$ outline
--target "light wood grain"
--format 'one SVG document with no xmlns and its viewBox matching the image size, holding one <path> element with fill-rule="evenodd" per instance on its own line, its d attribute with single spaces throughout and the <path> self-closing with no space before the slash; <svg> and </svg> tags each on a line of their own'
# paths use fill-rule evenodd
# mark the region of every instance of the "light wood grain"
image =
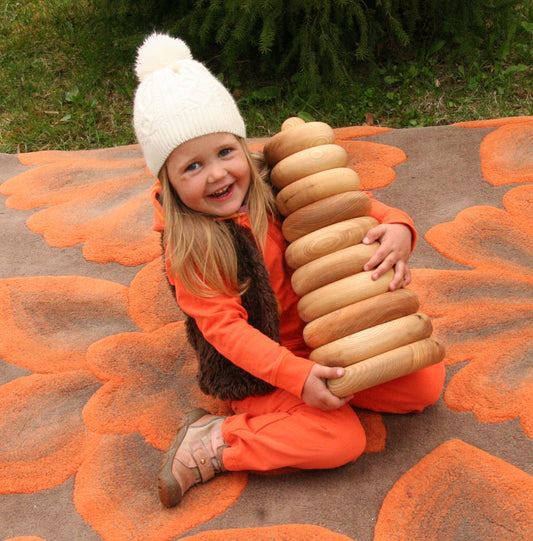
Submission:
<svg viewBox="0 0 533 541">
<path fill-rule="evenodd" d="M 372 271 L 359 273 L 347 277 L 310 292 L 302 297 L 297 305 L 300 318 L 306 323 L 345 306 L 349 305 L 379 294 L 386 292 L 391 281 L 394 275 L 394 270 L 390 269 L 376 280 L 371 279 Z"/>
<path fill-rule="evenodd" d="M 432 325 L 429 317 L 424 314 L 416 313 L 377 325 L 347 336 L 314 349 L 310 355 L 310 359 L 324 365 L 331 366 L 347 366 L 411 343 L 430 337 L 432 330 Z"/>
<path fill-rule="evenodd" d="M 300 125 L 305 124 L 305 122 L 302 118 L 298 117 L 289 117 L 282 123 L 281 127 L 281 131 L 295 127 Z"/>
<path fill-rule="evenodd" d="M 293 182 L 281 190 L 277 196 L 276 201 L 278 209 L 283 216 L 287 216 L 302 207 L 330 196 L 349 191 L 355 191 L 359 189 L 360 182 L 359 177 L 355 171 L 349 168 L 344 167 L 330 169 L 306 176 Z"/>
<path fill-rule="evenodd" d="M 368 216 L 361 216 L 351 219 L 337 222 L 310 233 L 296 240 L 289 245 L 285 255 L 287 263 L 291 268 L 296 269 L 314 260 L 334 252 L 360 243 L 370 228 L 377 226 L 378 222 L 375 218 Z"/>
<path fill-rule="evenodd" d="M 330 196 L 305 206 L 290 214 L 284 221 L 282 227 L 282 231 L 284 236 L 288 242 L 293 242 L 305 235 L 336 222 L 365 215 L 370 212 L 371 202 L 367 194 L 361 191 L 352 191 Z"/>
<path fill-rule="evenodd" d="M 348 156 L 346 150 L 341 146 L 334 144 L 325 144 L 305 149 L 288 156 L 279 162 L 272 168 L 270 176 L 273 184 L 280 189 L 301 178 L 318 172 L 334 168 L 345 167 L 348 162 Z"/>
<path fill-rule="evenodd" d="M 286 157 L 304 149 L 321 145 L 334 143 L 335 137 L 333 130 L 328 124 L 321 122 L 308 122 L 279 132 L 268 140 L 264 147 L 264 153 L 266 161 L 269 165 L 273 166 Z"/>
<path fill-rule="evenodd" d="M 441 361 L 444 357 L 444 348 L 441 342 L 433 338 L 428 338 L 394 349 L 351 365 L 345 368 L 345 373 L 341 378 L 328 380 L 327 385 L 332 393 L 340 397 L 347 396 L 406 375 Z"/>
<path fill-rule="evenodd" d="M 388 291 L 384 293 L 346 306 L 309 322 L 304 328 L 303 334 L 304 340 L 310 348 L 316 348 L 343 337 L 367 328 L 401 317 L 414 313 L 419 309 L 419 300 L 417 294 L 412 290 L 403 288 L 393 291 Z"/>
<path fill-rule="evenodd" d="M 368 261 L 375 253 L 379 247 L 379 243 L 375 242 L 368 245 L 360 243 L 331 253 L 310 262 L 298 268 L 293 274 L 291 278 L 291 283 L 293 288 L 297 295 L 302 296 L 313 290 L 348 276 L 361 272 Z"/>
</svg>

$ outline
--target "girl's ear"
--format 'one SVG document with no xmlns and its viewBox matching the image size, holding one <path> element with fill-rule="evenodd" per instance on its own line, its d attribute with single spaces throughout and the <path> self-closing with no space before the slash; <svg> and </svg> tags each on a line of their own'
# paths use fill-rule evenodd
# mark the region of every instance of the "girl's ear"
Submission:
<svg viewBox="0 0 533 541">
<path fill-rule="evenodd" d="M 165 219 L 163 207 L 162 202 L 162 186 L 161 181 L 159 178 L 152 188 L 151 193 L 151 198 L 154 209 L 154 218 L 153 229 L 156 231 L 163 231 L 165 227 Z"/>
</svg>

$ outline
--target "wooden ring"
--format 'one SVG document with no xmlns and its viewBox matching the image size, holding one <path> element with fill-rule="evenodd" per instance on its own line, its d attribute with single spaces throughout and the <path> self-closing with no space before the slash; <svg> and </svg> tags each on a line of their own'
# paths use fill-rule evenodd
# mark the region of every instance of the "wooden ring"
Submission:
<svg viewBox="0 0 533 541">
<path fill-rule="evenodd" d="M 285 219 L 282 225 L 282 231 L 287 241 L 292 242 L 303 236 L 308 234 L 321 228 L 337 222 L 369 214 L 371 206 L 371 201 L 369 197 L 365 192 L 359 191 L 351 191 L 330 196 L 300 208 Z"/>
<path fill-rule="evenodd" d="M 330 342 L 379 324 L 414 313 L 419 309 L 419 300 L 417 295 L 413 290 L 402 288 L 393 291 L 389 291 L 349 305 L 311 321 L 304 327 L 303 334 L 305 343 L 311 348 L 317 348 Z"/>
<path fill-rule="evenodd" d="M 388 291 L 388 287 L 394 275 L 394 270 L 390 269 L 376 280 L 372 280 L 371 276 L 373 271 L 361 272 L 329 284 L 313 291 L 303 296 L 299 301 L 297 307 L 300 318 L 305 322 L 309 322 L 338 309 L 348 305 Z"/>
<path fill-rule="evenodd" d="M 426 314 L 416 313 L 374 326 L 326 344 L 312 351 L 310 359 L 321 364 L 329 366 L 347 366 L 425 338 L 429 338 L 433 330 L 430 318 Z"/>
<path fill-rule="evenodd" d="M 324 170 L 341 167 L 346 167 L 348 160 L 348 156 L 346 150 L 342 147 L 336 144 L 326 144 L 305 149 L 295 153 L 287 157 L 276 164 L 271 171 L 270 176 L 272 182 L 277 188 L 281 189 L 293 182 L 301 178 Z"/>
<path fill-rule="evenodd" d="M 347 396 L 398 378 L 439 362 L 444 358 L 445 352 L 442 343 L 438 340 L 431 338 L 428 338 L 400 347 L 351 365 L 345 368 L 345 374 L 339 378 L 328 380 L 327 384 L 330 391 L 338 397 Z"/>
<path fill-rule="evenodd" d="M 370 216 L 361 216 L 352 219 L 341 221 L 319 229 L 304 236 L 291 243 L 287 248 L 285 255 L 287 263 L 291 268 L 296 269 L 305 264 L 313 260 L 338 250 L 360 243 L 366 234 L 370 229 L 378 224 L 377 220 Z"/>
<path fill-rule="evenodd" d="M 288 156 L 304 149 L 321 145 L 334 143 L 335 137 L 333 130 L 328 124 L 321 122 L 309 122 L 289 128 L 278 133 L 271 137 L 266 143 L 264 147 L 264 154 L 267 162 L 271 167 Z"/>
<path fill-rule="evenodd" d="M 293 289 L 296 293 L 300 297 L 313 290 L 353 274 L 361 272 L 364 266 L 367 262 L 375 253 L 379 247 L 379 243 L 375 242 L 368 245 L 360 243 L 331 253 L 310 262 L 298 268 L 293 274 L 291 278 L 291 282 Z"/>
<path fill-rule="evenodd" d="M 330 169 L 304 177 L 290 184 L 281 190 L 277 196 L 276 201 L 278 209 L 283 216 L 287 216 L 293 212 L 309 204 L 333 195 L 349 191 L 358 191 L 360 183 L 359 177 L 355 171 L 349 168 L 338 168 Z"/>
</svg>

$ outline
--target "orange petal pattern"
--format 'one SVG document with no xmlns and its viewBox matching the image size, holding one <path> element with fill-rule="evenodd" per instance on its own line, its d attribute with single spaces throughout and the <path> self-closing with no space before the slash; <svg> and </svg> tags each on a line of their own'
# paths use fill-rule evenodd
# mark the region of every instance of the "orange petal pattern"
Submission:
<svg viewBox="0 0 533 541">
<path fill-rule="evenodd" d="M 176 299 L 167 279 L 162 259 L 158 259 L 146 265 L 137 274 L 130 284 L 129 293 L 129 309 L 130 315 L 137 325 L 145 332 L 150 332 L 172 322 L 183 320 L 185 316 L 177 304 Z"/>
<path fill-rule="evenodd" d="M 382 415 L 378 413 L 365 410 L 357 410 L 357 413 L 364 428 L 367 439 L 365 450 L 365 453 L 376 453 L 385 450 L 386 444 L 386 436 L 387 434 Z"/>
<path fill-rule="evenodd" d="M 533 437 L 530 405 L 533 401 L 533 366 L 530 361 L 533 312 L 533 273 L 531 265 L 533 258 L 533 247 L 530 241 L 533 231 L 533 224 L 529 219 L 533 197 L 533 186 L 522 186 L 509 191 L 504 198 L 506 211 L 489 207 L 474 207 L 461 212 L 453 222 L 438 225 L 428 232 L 427 239 L 436 249 L 451 259 L 477 268 L 471 271 L 415 271 L 413 287 L 420 295 L 422 304 L 428 314 L 438 318 L 434 322 L 436 333 L 447 345 L 447 363 L 470 361 L 470 365 L 453 377 L 445 395 L 446 402 L 454 409 L 471 410 L 484 422 L 498 422 L 521 416 L 523 428 L 529 436 Z"/>
<path fill-rule="evenodd" d="M 136 328 L 128 317 L 128 288 L 111 282 L 80 277 L 41 277 L 2 280 L 1 284 L 5 323 L 2 327 L 2 357 L 37 371 L 60 372 L 46 375 L 38 374 L 16 379 L 0 387 L 0 435 L 2 442 L 0 492 L 5 494 L 33 492 L 59 485 L 71 476 L 76 474 L 76 499 L 82 512 L 89 509 L 86 520 L 107 539 L 116 538 L 117 518 L 124 514 L 124 521 L 130 521 L 132 529 L 141 522 L 147 526 L 136 538 L 124 533 L 124 539 L 167 539 L 222 512 L 236 500 L 246 484 L 247 474 L 228 475 L 197 490 L 178 516 L 169 514 L 159 503 L 155 489 L 155 480 L 162 449 L 168 447 L 183 412 L 197 405 L 218 414 L 229 414 L 226 404 L 200 394 L 195 381 L 196 363 L 194 355 L 187 343 L 183 321 L 168 324 L 151 333 L 130 332 L 107 335 L 125 328 Z M 124 463 L 120 452 L 133 441 L 130 434 L 137 432 L 145 438 L 136 435 L 130 463 Z M 131 476 L 131 493 L 124 494 L 124 474 L 128 466 L 137 468 Z M 23 352 L 21 342 L 34 348 L 20 358 L 12 355 L 8 345 Z M 110 476 L 108 462 L 120 467 Z M 210 499 L 211 490 L 218 492 L 215 506 Z M 102 488 L 94 480 L 103 478 L 107 484 Z M 145 295 L 145 305 L 153 305 L 153 299 Z M 143 499 L 143 488 L 150 491 L 148 500 Z M 146 505 L 152 510 L 149 521 L 146 516 Z M 142 467 L 143 484 L 136 476 Z M 92 499 L 98 487 L 106 494 L 99 493 Z M 146 455 L 157 459 L 146 462 Z M 77 368 L 88 368 L 92 373 Z"/>
<path fill-rule="evenodd" d="M 18 154 L 18 158 L 21 164 L 29 166 L 39 166 L 59 162 L 63 163 L 68 162 L 76 162 L 80 160 L 90 160 L 107 161 L 113 163 L 118 163 L 127 161 L 134 162 L 139 161 L 140 166 L 144 165 L 141 151 L 139 145 L 134 144 L 116 147 L 92 150 L 64 151 L 42 151 L 23 153 Z"/>
<path fill-rule="evenodd" d="M 194 486 L 179 507 L 169 510 L 159 504 L 155 480 L 162 453 L 172 439 L 183 412 L 197 405 L 219 414 L 228 414 L 227 405 L 200 394 L 195 383 L 196 361 L 185 337 L 184 314 L 178 309 L 162 268 L 159 235 L 151 231 L 152 210 L 148 195 L 153 178 L 147 173 L 138 145 L 91 151 L 30 153 L 18 156 L 22 164 L 33 168 L 1 184 L 0 192 L 8 196 L 7 207 L 36 210 L 26 223 L 53 246 L 66 247 L 82 244 L 85 259 L 143 266 L 129 286 L 79 276 L 0 279 L 0 366 L 10 379 L 22 371 L 6 363 L 34 372 L 0 386 L 0 492 L 10 499 L 56 486 L 70 499 L 68 478 L 75 477 L 73 500 L 80 515 L 104 540 L 170 541 L 201 525 L 203 532 L 186 538 L 192 540 L 350 540 L 345 536 L 319 526 L 299 524 L 214 531 L 207 522 L 232 507 L 248 485 L 247 473 L 224 474 L 205 485 Z M 459 213 L 453 221 L 430 229 L 427 239 L 442 255 L 464 266 L 465 270 L 416 270 L 413 287 L 418 291 L 424 311 L 434 318 L 435 333 L 446 342 L 448 364 L 460 363 L 445 391 L 444 402 L 429 412 L 429 418 L 454 419 L 455 411 L 470 411 L 480 422 L 497 423 L 519 418 L 523 432 L 533 439 L 533 370 L 531 362 L 533 255 L 532 238 L 533 164 L 533 116 L 456 124 L 465 128 L 488 129 L 479 149 L 483 176 L 493 186 L 523 183 L 507 192 L 503 209 L 486 206 L 469 208 Z M 373 539 L 528 539 L 533 529 L 533 485 L 531 476 L 509 464 L 463 442 L 452 440 L 441 445 L 405 474 L 385 498 Z M 335 129 L 336 142 L 346 148 L 366 190 L 387 186 L 395 179 L 394 167 L 407 159 L 402 149 L 358 138 L 382 134 L 390 129 L 370 126 Z M 394 462 L 403 451 L 387 447 L 384 419 L 379 413 L 357 411 L 367 434 L 366 454 L 385 450 Z M 373 520 L 388 486 L 380 479 L 378 498 L 370 501 L 367 517 Z M 349 473 L 384 464 L 371 456 L 346 469 Z M 248 146 L 260 151 L 266 140 L 253 140 Z M 45 541 L 32 536 L 11 538 L 15 541 Z M 246 497 L 258 489 L 251 482 Z M 229 513 L 243 512 L 236 505 Z M 287 484 L 298 483 L 298 474 Z M 520 435 L 520 447 L 528 440 Z"/>
<path fill-rule="evenodd" d="M 17 537 L 13 538 L 5 539 L 5 541 L 47 541 L 39 537 L 31 536 L 23 536 L 21 537 Z"/>
<path fill-rule="evenodd" d="M 521 124 L 531 122 L 533 122 L 533 116 L 519 116 L 515 117 L 504 117 L 495 119 L 481 120 L 459 122 L 452 125 L 467 128 L 484 128 L 497 127 L 509 125 L 514 124 Z"/>
<path fill-rule="evenodd" d="M 257 152 L 262 152 L 265 144 L 268 139 L 269 138 L 257 138 L 259 139 L 255 139 L 249 140 L 247 142 L 247 146 L 250 151 Z"/>
<path fill-rule="evenodd" d="M 182 413 L 194 407 L 202 407 L 216 414 L 226 414 L 230 412 L 223 403 L 201 394 L 196 383 L 196 360 L 187 340 L 183 321 L 166 326 L 152 333 L 128 333 L 115 335 L 99 341 L 90 347 L 87 354 L 88 368 L 97 378 L 105 383 L 89 401 L 83 412 L 85 424 L 95 432 L 103 434 L 123 434 L 140 432 L 151 445 L 161 450 L 166 449 L 173 438 Z"/>
<path fill-rule="evenodd" d="M 533 121 L 525 125 L 517 124 L 505 125 L 486 136 L 482 143 L 480 148 L 482 171 L 484 178 L 490 183 L 497 186 L 513 183 L 533 182 Z"/>
<path fill-rule="evenodd" d="M 244 473 L 230 473 L 218 476 L 207 484 L 193 487 L 179 506 L 173 509 L 162 508 L 158 498 L 156 484 L 157 470 L 162 455 L 146 443 L 143 438 L 135 434 L 121 436 L 105 436 L 94 455 L 82 465 L 76 478 L 74 502 L 79 513 L 104 539 L 116 541 L 167 541 L 223 512 L 235 502 L 246 485 L 248 476 Z"/>
<path fill-rule="evenodd" d="M 2 442 L 0 486 L 0 493 L 30 493 L 59 485 L 75 473 L 80 465 L 93 451 L 100 439 L 96 434 L 90 432 L 83 424 L 81 412 L 83 406 L 100 385 L 98 381 L 88 373 L 81 371 L 52 375 L 33 375 L 17 379 L 0 387 L 0 438 Z"/>
<path fill-rule="evenodd" d="M 517 183 L 533 182 L 533 117 L 514 117 L 484 121 L 478 121 L 458 123 L 460 127 L 472 128 L 499 127 L 487 135 L 481 143 L 480 149 L 482 173 L 487 182 L 496 186 Z"/>
<path fill-rule="evenodd" d="M 9 196 L 6 206 L 18 209 L 32 209 L 42 207 L 50 207 L 35 214 L 27 221 L 31 230 L 44 235 L 45 240 L 53 247 L 68 247 L 83 243 L 84 256 L 89 260 L 101 263 L 115 261 L 121 264 L 134 266 L 153 260 L 160 254 L 159 235 L 151 230 L 153 215 L 148 191 L 154 179 L 145 171 L 144 161 L 137 146 L 129 146 L 114 149 L 72 152 L 50 152 L 23 154 L 19 157 L 22 164 L 38 166 L 4 182 L 0 188 L 2 194 Z"/>
<path fill-rule="evenodd" d="M 338 144 L 338 141 L 343 141 L 356 138 L 362 137 L 366 137 L 381 134 L 392 130 L 392 128 L 373 126 L 350 126 L 346 127 L 336 128 L 333 130 Z"/>
<path fill-rule="evenodd" d="M 348 152 L 349 160 L 348 167 L 352 168 L 358 173 L 361 183 L 361 189 L 366 190 L 371 190 L 385 187 L 394 181 L 396 174 L 393 167 L 405 161 L 407 158 L 406 154 L 399 148 L 388 145 L 365 141 L 351 141 L 341 140 L 337 142 Z"/>
<path fill-rule="evenodd" d="M 9 196 L 5 205 L 17 209 L 36 209 L 44 207 L 29 218 L 27 224 L 31 231 L 43 235 L 45 241 L 53 247 L 63 248 L 83 244 L 83 254 L 87 260 L 99 263 L 117 262 L 123 265 L 134 266 L 153 261 L 161 254 L 159 233 L 152 231 L 153 211 L 148 192 L 154 178 L 147 173 L 138 145 L 102 150 L 69 152 L 47 151 L 18 155 L 21 163 L 38 167 L 22 173 L 4 182 L 0 187 L 0 193 Z M 360 174 L 362 189 L 373 189 L 389 185 L 395 178 L 394 166 L 406 159 L 405 154 L 398 148 L 361 141 L 346 141 L 347 138 L 360 137 L 385 132 L 388 128 L 370 127 L 336 129 L 339 144 L 345 147 L 350 157 L 350 165 Z M 261 150 L 265 141 L 260 139 L 249 143 L 250 149 Z"/>
<path fill-rule="evenodd" d="M 445 398 L 448 407 L 458 411 L 472 411 L 481 422 L 503 422 L 522 415 L 524 429 L 533 439 L 533 431 L 528 432 L 527 427 L 531 427 L 533 420 L 533 371 L 531 367 L 531 357 L 533 353 L 533 344 L 525 345 L 523 336 L 501 336 L 499 340 L 492 344 L 492 354 L 481 360 L 472 361 L 454 377 L 446 389 Z"/>
<path fill-rule="evenodd" d="M 92 343 L 108 335 L 136 328 L 127 314 L 127 287 L 112 282 L 79 276 L 63 277 L 48 277 L 15 278 L 0 280 L 0 354 L 7 362 L 41 373 L 75 370 L 84 367 L 87 347 Z"/>
<path fill-rule="evenodd" d="M 289 525 L 254 528 L 223 530 L 205 532 L 188 537 L 183 538 L 183 541 L 290 541 L 354 541 L 353 539 L 341 534 L 338 534 L 328 529 L 318 526 L 299 524 L 291 524 Z"/>
<path fill-rule="evenodd" d="M 448 258 L 467 266 L 485 270 L 494 269 L 500 274 L 519 280 L 533 281 L 533 269 L 531 265 L 533 254 L 531 239 L 533 232 L 533 222 L 531 218 L 531 202 L 533 198 L 533 186 L 522 186 L 508 192 L 504 198 L 505 210 L 488 207 L 471 207 L 459 213 L 453 221 L 435 226 L 427 233 L 426 238 L 438 251 Z"/>
<path fill-rule="evenodd" d="M 414 540 L 435 541 L 450 539 L 524 540 L 530 538 L 533 522 L 533 477 L 502 460 L 458 440 L 452 440 L 440 446 L 424 458 L 398 481 L 386 497 L 380 512 L 373 541 L 410 541 Z"/>
</svg>

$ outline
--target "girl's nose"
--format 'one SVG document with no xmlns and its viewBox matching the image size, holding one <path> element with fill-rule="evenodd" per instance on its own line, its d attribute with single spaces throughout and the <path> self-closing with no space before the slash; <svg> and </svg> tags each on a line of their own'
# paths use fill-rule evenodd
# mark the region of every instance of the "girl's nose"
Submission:
<svg viewBox="0 0 533 541">
<path fill-rule="evenodd" d="M 226 172 L 225 168 L 224 168 L 218 164 L 211 164 L 208 174 L 208 182 L 216 182 L 225 177 L 226 176 Z"/>
</svg>

